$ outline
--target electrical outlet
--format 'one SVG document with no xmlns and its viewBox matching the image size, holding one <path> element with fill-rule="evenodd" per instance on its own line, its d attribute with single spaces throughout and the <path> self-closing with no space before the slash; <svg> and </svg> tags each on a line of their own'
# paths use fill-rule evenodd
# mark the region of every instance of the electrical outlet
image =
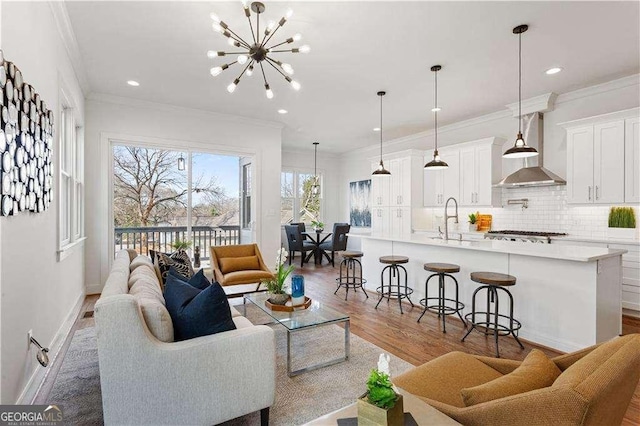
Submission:
<svg viewBox="0 0 640 426">
<path fill-rule="evenodd" d="M 32 329 L 30 329 L 27 334 L 28 336 L 27 347 L 27 349 L 28 351 L 31 343 L 31 339 L 33 335 L 33 333 Z"/>
</svg>

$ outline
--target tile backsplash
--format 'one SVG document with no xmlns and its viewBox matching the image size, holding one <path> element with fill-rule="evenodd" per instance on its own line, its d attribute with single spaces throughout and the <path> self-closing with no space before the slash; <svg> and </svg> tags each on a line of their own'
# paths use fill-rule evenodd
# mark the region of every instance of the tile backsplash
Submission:
<svg viewBox="0 0 640 426">
<path fill-rule="evenodd" d="M 572 205 L 566 203 L 566 186 L 550 186 L 546 187 L 507 189 L 502 189 L 502 208 L 467 208 L 462 206 L 459 210 L 460 220 L 459 229 L 467 229 L 467 215 L 478 210 L 482 213 L 493 215 L 492 230 L 507 229 L 533 231 L 564 232 L 574 237 L 591 238 L 598 239 L 607 237 L 608 217 L 610 205 Z M 414 212 L 414 229 L 435 229 L 443 223 L 444 208 L 424 208 Z M 519 205 L 507 205 L 508 199 L 524 199 L 528 199 L 528 208 L 524 209 Z M 640 205 L 630 205 L 635 208 L 637 224 Z M 453 214 L 453 208 L 450 204 L 450 213 Z"/>
</svg>

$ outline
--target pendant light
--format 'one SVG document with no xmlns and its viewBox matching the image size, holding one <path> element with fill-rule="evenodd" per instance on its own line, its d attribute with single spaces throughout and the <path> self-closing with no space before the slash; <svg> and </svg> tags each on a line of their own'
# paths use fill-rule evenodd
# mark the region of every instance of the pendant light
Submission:
<svg viewBox="0 0 640 426">
<path fill-rule="evenodd" d="M 387 93 L 384 91 L 380 91 L 376 93 L 380 98 L 380 132 L 379 130 L 380 136 L 380 160 L 378 168 L 371 175 L 380 176 L 389 176 L 391 175 L 390 171 L 386 170 L 383 163 L 382 154 L 383 130 L 383 123 L 382 97 Z"/>
<path fill-rule="evenodd" d="M 185 169 L 185 160 L 183 157 L 182 153 L 181 152 L 180 156 L 177 161 L 178 170 L 180 171 L 184 171 Z"/>
<path fill-rule="evenodd" d="M 518 35 L 519 41 L 519 75 L 518 73 L 519 83 L 518 103 L 519 111 L 518 115 L 519 125 L 519 129 L 514 146 L 503 153 L 503 158 L 524 158 L 538 155 L 538 151 L 534 148 L 527 145 L 522 134 L 522 111 L 521 107 L 522 69 L 522 53 L 521 42 L 522 34 L 528 30 L 528 25 L 519 25 L 513 29 L 513 33 Z"/>
<path fill-rule="evenodd" d="M 319 143 L 320 142 L 313 142 L 314 148 L 314 183 L 311 188 L 311 192 L 313 196 L 318 196 L 320 193 L 320 186 L 318 181 L 317 168 L 317 150 Z"/>
<path fill-rule="evenodd" d="M 431 110 L 434 112 L 435 124 L 434 132 L 435 136 L 435 144 L 433 156 L 433 159 L 424 166 L 425 169 L 431 171 L 447 169 L 448 168 L 448 164 L 440 159 L 438 152 L 437 127 L 437 121 L 438 111 L 441 109 L 438 105 L 437 90 L 437 73 L 443 68 L 439 65 L 435 65 L 431 67 L 431 71 L 434 72 L 435 80 L 435 95 L 434 108 Z"/>
</svg>

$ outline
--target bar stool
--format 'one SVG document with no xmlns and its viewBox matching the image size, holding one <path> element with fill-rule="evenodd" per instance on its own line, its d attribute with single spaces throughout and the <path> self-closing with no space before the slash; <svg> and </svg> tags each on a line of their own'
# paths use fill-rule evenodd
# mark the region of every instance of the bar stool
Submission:
<svg viewBox="0 0 640 426">
<path fill-rule="evenodd" d="M 505 287 L 513 286 L 516 282 L 516 278 L 510 275 L 491 272 L 472 272 L 470 276 L 471 280 L 485 285 L 480 286 L 474 291 L 472 301 L 472 312 L 464 316 L 472 326 L 461 340 L 463 342 L 468 335 L 475 329 L 487 335 L 493 335 L 495 339 L 496 357 L 499 358 L 498 337 L 512 335 L 523 350 L 524 347 L 517 336 L 517 332 L 521 327 L 521 323 L 513 318 L 513 297 L 509 291 Z M 509 298 L 509 316 L 499 314 L 499 297 L 498 289 L 507 294 Z M 482 290 L 487 290 L 487 300 L 486 311 L 482 312 L 476 312 L 476 296 Z M 509 320 L 508 326 L 504 324 L 499 323 L 500 317 Z M 476 321 L 476 315 L 480 316 L 485 315 L 485 321 Z M 494 303 L 494 311 L 490 312 L 490 303 Z"/>
<path fill-rule="evenodd" d="M 341 253 L 343 259 L 340 264 L 339 267 L 340 274 L 336 281 L 338 285 L 334 293 L 334 296 L 341 287 L 346 288 L 345 301 L 347 300 L 349 288 L 355 291 L 360 287 L 368 300 L 368 295 L 364 287 L 366 280 L 362 278 L 362 265 L 359 259 L 363 256 L 363 252 L 351 251 L 345 251 Z"/>
<path fill-rule="evenodd" d="M 466 306 L 459 301 L 459 291 L 457 279 L 451 274 L 460 272 L 460 266 L 455 264 L 443 263 L 424 263 L 424 270 L 434 273 L 427 278 L 425 285 L 425 298 L 420 300 L 420 304 L 425 308 L 416 322 L 419 322 L 427 311 L 433 312 L 438 314 L 438 318 L 442 318 L 443 333 L 446 333 L 446 316 L 454 314 L 457 314 L 466 328 L 467 325 L 460 312 Z M 451 278 L 455 286 L 455 299 L 446 298 L 445 291 L 445 277 Z M 428 286 L 430 279 L 438 276 L 438 297 L 428 297 Z M 437 304 L 429 304 L 431 300 L 436 300 Z M 448 306 L 447 301 L 452 306 Z"/>
<path fill-rule="evenodd" d="M 401 265 L 409 262 L 409 258 L 404 256 L 398 256 L 393 255 L 389 256 L 383 256 L 379 258 L 380 263 L 388 265 L 381 271 L 381 286 L 376 289 L 380 294 L 380 297 L 375 308 L 376 310 L 383 298 L 387 298 L 388 303 L 392 297 L 398 299 L 401 314 L 403 314 L 402 304 L 401 301 L 406 298 L 410 303 L 413 308 L 414 305 L 409 297 L 413 293 L 413 289 L 408 287 L 408 277 L 406 269 Z M 401 274 L 404 274 L 404 291 L 401 290 Z M 385 285 L 384 276 L 387 271 L 389 276 L 388 285 Z M 396 290 L 391 289 L 395 284 Z"/>
</svg>

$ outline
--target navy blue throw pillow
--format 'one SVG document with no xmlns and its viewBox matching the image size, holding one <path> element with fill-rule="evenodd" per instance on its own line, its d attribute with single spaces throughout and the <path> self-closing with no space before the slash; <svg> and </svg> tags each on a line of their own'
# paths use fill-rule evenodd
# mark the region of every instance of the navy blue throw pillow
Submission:
<svg viewBox="0 0 640 426">
<path fill-rule="evenodd" d="M 236 329 L 225 292 L 218 283 L 213 283 L 202 291 L 169 274 L 164 290 L 165 303 L 173 323 L 175 341 L 180 341 Z"/>
<path fill-rule="evenodd" d="M 204 274 L 204 270 L 202 269 L 195 273 L 191 278 L 187 280 L 184 276 L 173 267 L 169 268 L 169 274 L 178 279 L 189 284 L 194 287 L 198 289 L 203 290 L 207 288 L 211 283 L 208 278 Z"/>
</svg>

